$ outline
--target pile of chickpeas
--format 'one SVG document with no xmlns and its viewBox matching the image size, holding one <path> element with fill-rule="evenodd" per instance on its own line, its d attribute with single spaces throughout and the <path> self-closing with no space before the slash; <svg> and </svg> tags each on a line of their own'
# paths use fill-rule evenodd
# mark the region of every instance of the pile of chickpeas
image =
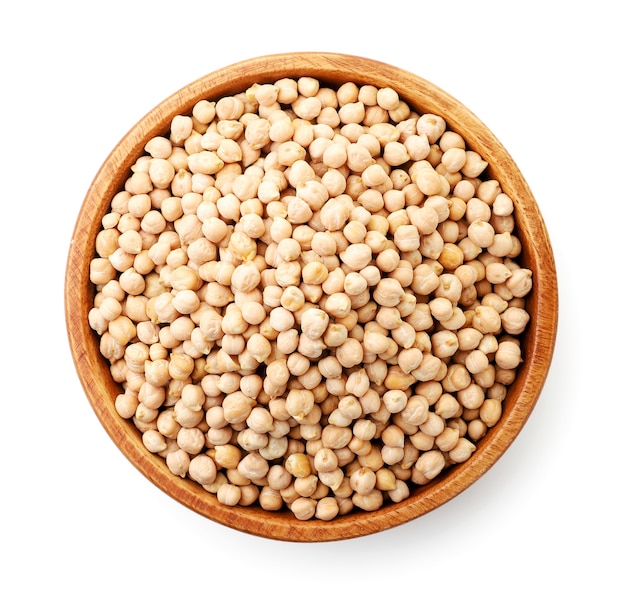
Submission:
<svg viewBox="0 0 626 589">
<path fill-rule="evenodd" d="M 333 90 L 310 76 L 253 85 L 243 93 L 195 103 L 191 113 L 173 117 L 168 133 L 149 140 L 102 220 L 90 266 L 90 279 L 97 289 L 88 319 L 120 390 L 114 402 L 120 417 L 134 421 L 147 450 L 162 457 L 174 476 L 190 478 L 227 506 L 258 505 L 269 512 L 288 508 L 298 520 L 315 518 L 327 521 L 357 509 L 370 511 L 407 498 L 415 486 L 429 483 L 451 465 L 468 461 L 485 432 L 499 421 L 507 391 L 522 360 L 520 339 L 530 319 L 524 301 L 532 286 L 532 273 L 517 262 L 522 246 L 515 234 L 514 203 L 497 182 L 485 176 L 489 164 L 436 114 L 415 112 L 394 89 L 346 83 Z"/>
</svg>

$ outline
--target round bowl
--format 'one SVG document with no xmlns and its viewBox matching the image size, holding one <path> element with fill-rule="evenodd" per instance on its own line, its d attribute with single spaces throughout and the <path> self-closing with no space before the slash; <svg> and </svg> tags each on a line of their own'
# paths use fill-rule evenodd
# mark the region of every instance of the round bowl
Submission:
<svg viewBox="0 0 626 589">
<path fill-rule="evenodd" d="M 65 307 L 68 336 L 75 367 L 89 402 L 106 431 L 128 460 L 158 488 L 188 508 L 213 521 L 243 532 L 272 539 L 305 542 L 331 541 L 362 536 L 388 529 L 419 517 L 441 506 L 465 490 L 484 474 L 507 450 L 525 424 L 539 397 L 549 370 L 556 338 L 558 297 L 555 265 L 549 237 L 536 201 L 520 171 L 501 143 L 472 112 L 444 91 L 414 74 L 384 63 L 350 55 L 322 53 L 290 53 L 255 58 L 220 69 L 193 82 L 163 101 L 136 124 L 112 151 L 101 167 L 87 192 L 75 226 L 67 261 L 65 285 Z M 346 82 L 394 88 L 413 110 L 441 115 L 450 129 L 458 132 L 465 138 L 467 145 L 489 163 L 488 176 L 499 181 L 503 191 L 513 199 L 515 207 L 516 231 L 522 245 L 521 263 L 533 272 L 533 287 L 525 303 L 531 319 L 521 341 L 524 361 L 508 391 L 501 418 L 476 444 L 477 449 L 469 460 L 445 470 L 429 484 L 413 488 L 409 497 L 401 502 L 388 504 L 373 512 L 356 510 L 327 522 L 314 519 L 300 521 L 289 511 L 270 512 L 258 507 L 229 507 L 218 502 L 216 497 L 191 480 L 172 475 L 162 458 L 146 450 L 138 430 L 130 420 L 121 419 L 115 408 L 114 399 L 121 389 L 111 376 L 109 364 L 99 352 L 99 338 L 90 328 L 88 317 L 94 294 L 89 268 L 96 236 L 113 197 L 123 186 L 131 166 L 141 154 L 148 139 L 165 133 L 176 114 L 189 114 L 194 104 L 202 98 L 213 100 L 243 91 L 255 83 L 273 82 L 286 77 L 296 78 L 309 75 L 334 88 Z"/>
</svg>

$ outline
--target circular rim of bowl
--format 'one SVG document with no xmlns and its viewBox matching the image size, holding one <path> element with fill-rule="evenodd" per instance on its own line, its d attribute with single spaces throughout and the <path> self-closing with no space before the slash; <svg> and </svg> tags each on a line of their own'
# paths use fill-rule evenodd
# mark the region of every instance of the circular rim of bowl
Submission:
<svg viewBox="0 0 626 589">
<path fill-rule="evenodd" d="M 353 55 L 319 52 L 269 54 L 235 63 L 205 75 L 166 98 L 132 127 L 113 149 L 97 173 L 85 197 L 76 222 L 67 258 L 64 297 L 66 324 L 71 352 L 80 382 L 91 406 L 106 432 L 129 461 L 157 487 L 184 506 L 213 521 L 239 531 L 271 539 L 300 542 L 316 542 L 349 539 L 383 531 L 415 519 L 443 505 L 473 484 L 499 460 L 525 425 L 542 391 L 550 366 L 556 340 L 558 305 L 556 269 L 550 240 L 538 206 L 525 179 L 507 151 L 490 130 L 466 107 L 446 92 L 417 75 L 387 63 Z M 433 482 L 413 490 L 409 498 L 397 504 L 390 503 L 373 512 L 354 511 L 328 522 L 315 519 L 300 522 L 291 512 L 268 512 L 259 507 L 230 507 L 220 504 L 215 497 L 191 480 L 172 476 L 162 458 L 144 449 L 139 432 L 131 421 L 122 419 L 116 412 L 113 400 L 118 388 L 99 353 L 98 338 L 91 330 L 87 318 L 94 290 L 89 281 L 89 265 L 100 220 L 108 208 L 113 195 L 120 189 L 131 165 L 142 152 L 148 138 L 165 133 L 174 114 L 189 114 L 193 105 L 202 98 L 213 100 L 242 91 L 255 83 L 274 82 L 280 78 L 310 76 L 336 88 L 343 82 L 393 87 L 412 108 L 420 113 L 431 112 L 443 116 L 449 128 L 458 132 L 465 138 L 468 146 L 489 162 L 489 177 L 497 179 L 515 203 L 516 231 L 522 242 L 522 263 L 533 271 L 533 289 L 526 301 L 532 318 L 523 337 L 523 356 L 533 360 L 524 362 L 508 392 L 501 420 L 477 444 L 477 449 L 468 461 L 446 469 Z"/>
</svg>

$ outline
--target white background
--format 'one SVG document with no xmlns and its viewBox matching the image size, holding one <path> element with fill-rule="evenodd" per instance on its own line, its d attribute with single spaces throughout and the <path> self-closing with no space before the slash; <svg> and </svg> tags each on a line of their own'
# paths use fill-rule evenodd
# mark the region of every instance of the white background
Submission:
<svg viewBox="0 0 626 589">
<path fill-rule="evenodd" d="M 480 588 L 569 586 L 624 587 L 624 423 L 626 388 L 624 377 L 624 242 L 626 135 L 625 46 L 619 2 L 486 2 L 482 1 L 308 2 L 172 2 L 127 0 L 107 2 L 5 2 L 0 10 L 0 200 L 2 254 L 0 258 L 1 366 L 0 585 L 4 587 L 209 587 L 223 576 L 239 587 L 377 587 L 389 585 Z M 344 52 L 384 61 L 425 77 L 459 99 L 486 123 L 511 153 L 531 187 L 545 219 L 556 256 L 560 294 L 559 334 L 552 368 L 534 413 L 508 452 L 481 480 L 443 507 L 401 527 L 360 539 L 320 544 L 286 543 L 249 536 L 205 519 L 176 503 L 142 477 L 114 446 L 92 412 L 77 378 L 67 341 L 63 305 L 64 271 L 69 242 L 82 200 L 101 163 L 125 132 L 155 105 L 187 83 L 226 65 L 260 55 L 300 50 Z"/>
</svg>

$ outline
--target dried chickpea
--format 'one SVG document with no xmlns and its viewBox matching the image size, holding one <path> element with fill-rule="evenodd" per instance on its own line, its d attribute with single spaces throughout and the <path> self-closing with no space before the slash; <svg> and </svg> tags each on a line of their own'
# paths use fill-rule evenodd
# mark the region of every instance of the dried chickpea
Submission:
<svg viewBox="0 0 626 589">
<path fill-rule="evenodd" d="M 136 425 L 148 450 L 162 456 L 173 475 L 191 478 L 227 506 L 259 504 L 265 510 L 290 509 L 296 518 L 328 521 L 358 508 L 368 511 L 407 498 L 412 485 L 427 484 L 449 464 L 468 460 L 486 431 L 500 421 L 504 397 L 523 359 L 520 339 L 531 319 L 523 301 L 532 288 L 532 272 L 520 266 L 521 241 L 515 234 L 514 202 L 494 180 L 481 177 L 489 164 L 436 114 L 414 112 L 394 89 L 346 83 L 334 91 L 310 76 L 258 84 L 237 95 L 197 102 L 190 115 L 175 115 L 165 136 L 151 138 L 103 218 L 90 265 L 90 279 L 96 290 L 88 324 L 100 336 L 100 349 L 122 391 L 114 400 L 117 411 Z"/>
</svg>

